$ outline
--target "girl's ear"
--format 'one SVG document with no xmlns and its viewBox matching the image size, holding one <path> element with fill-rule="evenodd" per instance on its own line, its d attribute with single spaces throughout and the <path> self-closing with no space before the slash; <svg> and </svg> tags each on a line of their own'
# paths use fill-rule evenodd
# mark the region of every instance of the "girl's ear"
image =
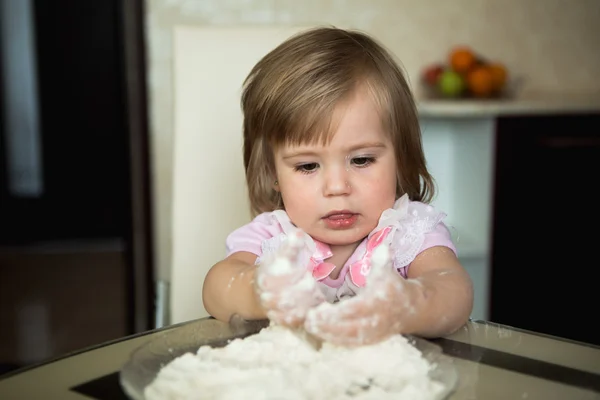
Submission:
<svg viewBox="0 0 600 400">
<path fill-rule="evenodd" d="M 273 187 L 272 185 L 274 191 L 278 192 L 280 191 L 278 181 L 276 178 L 273 182 Z"/>
</svg>

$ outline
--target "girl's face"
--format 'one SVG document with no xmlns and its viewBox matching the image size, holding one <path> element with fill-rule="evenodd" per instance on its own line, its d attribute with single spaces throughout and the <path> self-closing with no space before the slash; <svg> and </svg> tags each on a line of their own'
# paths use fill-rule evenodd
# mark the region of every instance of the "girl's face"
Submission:
<svg viewBox="0 0 600 400">
<path fill-rule="evenodd" d="M 329 144 L 325 146 L 319 144 L 294 146 L 282 145 L 275 150 L 275 164 L 278 183 L 276 187 L 281 193 L 286 212 L 294 224 L 315 239 L 330 245 L 349 245 L 361 241 L 376 227 L 383 211 L 394 206 L 396 191 L 396 164 L 394 150 L 391 140 L 382 128 L 379 113 L 370 96 L 365 91 L 357 91 L 351 100 L 336 110 L 335 121 L 339 121 L 338 128 Z"/>
</svg>

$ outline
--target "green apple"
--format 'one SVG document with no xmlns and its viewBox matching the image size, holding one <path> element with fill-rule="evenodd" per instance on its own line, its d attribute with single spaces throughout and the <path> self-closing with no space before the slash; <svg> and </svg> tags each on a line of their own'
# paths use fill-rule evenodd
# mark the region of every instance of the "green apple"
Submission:
<svg viewBox="0 0 600 400">
<path fill-rule="evenodd" d="M 446 70 L 441 73 L 438 79 L 438 87 L 442 95 L 446 97 L 458 97 L 462 94 L 466 87 L 465 81 L 463 77 L 458 73 L 452 70 Z"/>
</svg>

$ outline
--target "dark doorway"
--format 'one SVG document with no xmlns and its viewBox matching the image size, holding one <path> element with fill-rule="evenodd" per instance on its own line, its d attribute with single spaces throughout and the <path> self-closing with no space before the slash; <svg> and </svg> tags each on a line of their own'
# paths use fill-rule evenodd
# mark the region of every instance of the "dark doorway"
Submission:
<svg viewBox="0 0 600 400">
<path fill-rule="evenodd" d="M 150 181 L 146 102 L 146 73 L 143 0 L 1 0 L 2 4 L 2 70 L 3 88 L 0 139 L 0 320 L 0 363 L 19 366 L 153 327 L 153 312 Z M 10 65 L 14 42 L 30 37 L 29 69 Z M 33 106 L 37 111 L 20 113 L 21 100 L 10 91 L 19 87 L 20 80 L 33 82 L 35 87 L 26 105 Z M 29 18 L 30 28 L 23 29 L 23 18 Z M 36 147 L 37 153 L 27 153 L 28 145 Z M 36 189 L 21 191 L 18 187 L 32 187 Z M 19 351 L 29 343 L 30 351 Z M 15 131 L 14 126 L 27 128 Z"/>
</svg>

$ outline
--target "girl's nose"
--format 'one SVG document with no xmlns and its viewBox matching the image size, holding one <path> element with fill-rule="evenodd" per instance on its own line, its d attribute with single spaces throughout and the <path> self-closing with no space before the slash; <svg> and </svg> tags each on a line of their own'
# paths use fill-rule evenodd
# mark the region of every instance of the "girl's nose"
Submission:
<svg viewBox="0 0 600 400">
<path fill-rule="evenodd" d="M 335 168 L 325 172 L 324 183 L 324 196 L 333 196 L 348 195 L 351 191 L 351 186 L 349 180 L 349 175 L 345 168 Z"/>
</svg>

